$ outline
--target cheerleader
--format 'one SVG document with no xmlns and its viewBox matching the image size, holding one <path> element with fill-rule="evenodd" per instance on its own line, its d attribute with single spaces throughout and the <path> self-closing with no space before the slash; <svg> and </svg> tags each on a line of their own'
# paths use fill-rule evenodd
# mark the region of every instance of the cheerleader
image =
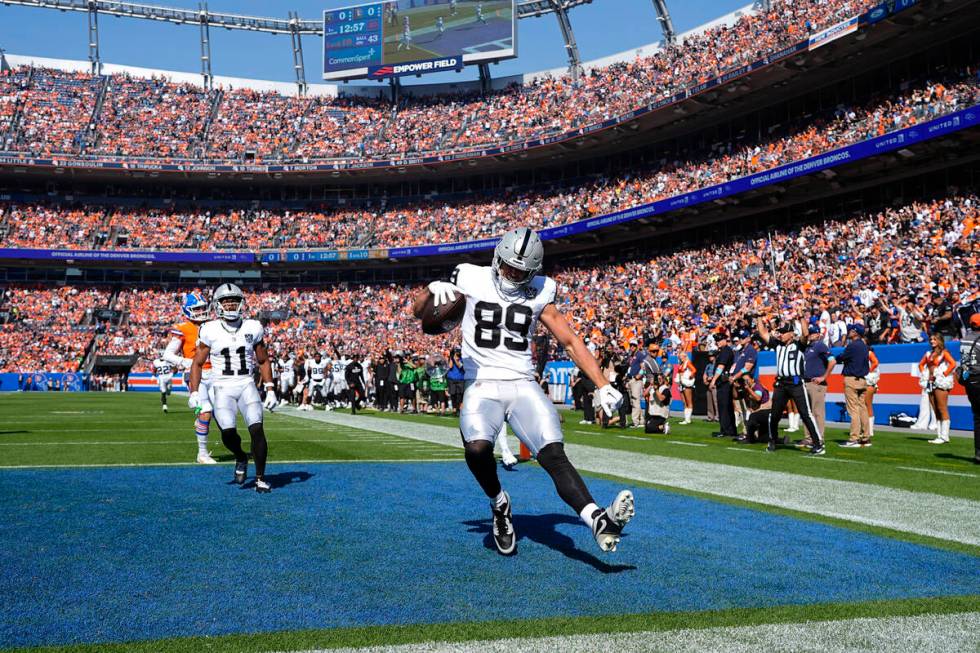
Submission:
<svg viewBox="0 0 980 653">
<path fill-rule="evenodd" d="M 686 352 L 678 352 L 679 363 L 675 378 L 677 380 L 684 407 L 684 419 L 679 424 L 690 424 L 692 420 L 696 368 L 690 360 Z"/>
<path fill-rule="evenodd" d="M 929 393 L 930 404 L 936 416 L 937 432 L 937 437 L 928 442 L 932 444 L 944 444 L 949 442 L 950 418 L 948 408 L 948 395 L 953 386 L 952 370 L 956 367 L 956 362 L 947 350 L 942 336 L 934 333 L 930 337 L 931 350 L 925 354 L 920 362 L 920 376 L 923 371 L 928 372 L 926 391 Z"/>
<path fill-rule="evenodd" d="M 862 446 L 867 447 L 871 446 L 870 438 L 873 437 L 874 424 L 873 399 L 877 391 L 880 378 L 879 366 L 879 362 L 873 350 L 869 349 L 869 373 L 865 378 L 867 385 L 867 389 L 865 393 L 865 399 L 869 417 L 868 426 L 869 431 L 866 438 L 868 438 Z"/>
</svg>

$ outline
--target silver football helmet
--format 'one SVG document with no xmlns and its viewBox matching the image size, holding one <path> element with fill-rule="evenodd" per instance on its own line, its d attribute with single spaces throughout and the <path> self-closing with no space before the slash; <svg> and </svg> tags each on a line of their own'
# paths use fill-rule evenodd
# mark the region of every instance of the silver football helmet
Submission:
<svg viewBox="0 0 980 653">
<path fill-rule="evenodd" d="M 543 265 L 544 247 L 537 233 L 528 227 L 521 227 L 505 233 L 495 248 L 492 265 L 493 279 L 499 291 L 506 295 L 513 295 L 523 291 L 531 281 L 540 271 Z"/>
<path fill-rule="evenodd" d="M 225 283 L 218 287 L 214 293 L 212 300 L 215 313 L 219 318 L 227 322 L 236 322 L 241 319 L 245 303 L 244 295 L 241 289 L 235 284 Z"/>
</svg>

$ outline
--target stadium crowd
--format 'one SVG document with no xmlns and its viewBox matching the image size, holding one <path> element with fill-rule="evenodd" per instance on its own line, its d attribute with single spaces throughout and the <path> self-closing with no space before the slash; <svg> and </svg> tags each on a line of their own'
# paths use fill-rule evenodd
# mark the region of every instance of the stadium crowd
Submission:
<svg viewBox="0 0 980 653">
<path fill-rule="evenodd" d="M 631 168 L 628 172 L 598 178 L 571 188 L 515 191 L 490 197 L 474 196 L 454 201 L 394 202 L 369 208 L 322 207 L 318 210 L 284 211 L 263 209 L 119 208 L 108 211 L 97 206 L 64 208 L 54 205 L 30 205 L 0 206 L 0 238 L 11 246 L 72 248 L 221 249 L 399 246 L 471 240 L 491 237 L 515 226 L 550 227 L 659 200 L 759 172 L 932 119 L 980 102 L 980 80 L 975 69 L 964 69 L 939 80 L 924 80 L 886 98 L 874 98 L 862 106 L 840 106 L 820 117 L 807 116 L 758 141 L 742 137 L 677 159 L 662 158 L 648 169 Z"/>
<path fill-rule="evenodd" d="M 157 156 L 164 159 L 201 157 L 204 130 L 210 111 L 211 95 L 202 88 L 194 85 L 173 83 L 158 77 L 143 79 L 120 74 L 109 77 L 109 90 L 99 118 L 96 143 L 86 152 L 109 155 Z"/>
<path fill-rule="evenodd" d="M 244 89 L 224 91 L 211 125 L 207 125 L 216 93 L 158 79 L 143 80 L 120 75 L 105 77 L 40 69 L 28 70 L 26 83 L 12 83 L 10 78 L 23 79 L 24 68 L 0 74 L 0 104 L 17 104 L 22 116 L 6 149 L 41 154 L 88 154 L 173 159 L 244 160 L 303 160 L 347 156 L 377 158 L 481 147 L 574 130 L 628 112 L 783 49 L 813 33 L 877 5 L 877 0 L 774 0 L 768 9 L 745 13 L 730 25 L 717 25 L 649 55 L 589 70 L 579 79 L 547 75 L 525 85 L 511 87 L 489 95 L 427 98 L 406 97 L 390 109 L 373 99 L 312 100 Z M 106 94 L 99 116 L 94 113 L 102 85 Z M 346 124 L 357 125 L 357 129 L 343 129 Z"/>
<path fill-rule="evenodd" d="M 773 233 L 771 241 L 762 235 L 688 247 L 651 256 L 640 249 L 616 258 L 555 267 L 551 272 L 559 285 L 560 305 L 593 348 L 620 351 L 666 342 L 677 351 L 689 351 L 712 342 L 708 336 L 719 330 L 737 331 L 757 316 L 818 322 L 828 345 L 842 344 L 848 324 L 864 323 L 871 343 L 919 342 L 927 331 L 938 330 L 951 337 L 958 335 L 948 320 L 936 321 L 948 308 L 980 295 L 979 198 L 966 192 L 939 200 L 918 202 Z M 360 334 L 355 346 L 375 356 L 389 350 L 427 355 L 446 346 L 448 341 L 423 336 L 405 309 L 415 288 L 397 285 L 341 284 L 331 287 L 257 291 L 249 294 L 249 311 L 270 320 L 270 343 L 277 352 L 330 351 L 338 342 L 345 351 L 354 346 L 349 334 Z M 93 335 L 88 309 L 108 306 L 110 295 L 106 290 L 10 288 L 6 292 L 7 321 L 2 333 L 4 369 L 33 369 L 76 362 Z M 112 307 L 123 314 L 118 326 L 109 326 L 97 349 L 100 354 L 138 354 L 143 370 L 166 343 L 168 327 L 177 320 L 180 297 L 193 288 L 167 290 L 130 288 L 120 291 Z"/>
<path fill-rule="evenodd" d="M 0 372 L 29 372 L 34 371 L 67 372 L 77 371 L 96 332 L 92 311 L 109 306 L 111 294 L 107 289 L 68 286 L 53 288 L 29 285 L 6 287 L 0 299 L 0 314 L 4 315 L 0 328 Z"/>
</svg>

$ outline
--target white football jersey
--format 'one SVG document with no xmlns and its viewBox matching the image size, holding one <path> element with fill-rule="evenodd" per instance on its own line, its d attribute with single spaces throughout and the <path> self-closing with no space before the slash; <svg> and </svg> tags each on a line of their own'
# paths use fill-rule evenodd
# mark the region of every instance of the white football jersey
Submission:
<svg viewBox="0 0 980 653">
<path fill-rule="evenodd" d="M 288 358 L 279 358 L 278 362 L 279 366 L 280 376 L 290 378 L 294 375 L 295 360 L 292 357 Z"/>
<path fill-rule="evenodd" d="M 351 361 L 345 354 L 340 358 L 335 360 L 332 367 L 333 373 L 333 383 L 338 386 L 346 387 L 346 369 Z"/>
<path fill-rule="evenodd" d="M 210 348 L 210 360 L 216 384 L 224 384 L 246 380 L 250 381 L 258 365 L 255 356 L 255 346 L 262 342 L 264 333 L 263 327 L 257 320 L 245 319 L 237 329 L 230 326 L 222 320 L 211 320 L 201 327 L 198 338 L 199 342 Z"/>
<path fill-rule="evenodd" d="M 534 378 L 531 343 L 540 314 L 550 304 L 554 302 L 556 294 L 556 284 L 550 277 L 535 276 L 519 298 L 509 298 L 502 295 L 492 280 L 492 267 L 467 264 L 459 264 L 450 279 L 466 296 L 466 307 L 462 323 L 462 354 L 466 380 L 513 380 Z"/>
<path fill-rule="evenodd" d="M 173 365 L 169 362 L 161 358 L 159 358 L 153 361 L 153 367 L 156 375 L 164 377 L 172 376 L 174 369 Z"/>
<path fill-rule="evenodd" d="M 318 362 L 313 359 L 308 359 L 305 364 L 308 375 L 311 381 L 317 383 L 321 383 L 324 381 L 326 372 L 330 366 L 330 361 L 325 358 L 320 358 L 322 359 Z"/>
</svg>

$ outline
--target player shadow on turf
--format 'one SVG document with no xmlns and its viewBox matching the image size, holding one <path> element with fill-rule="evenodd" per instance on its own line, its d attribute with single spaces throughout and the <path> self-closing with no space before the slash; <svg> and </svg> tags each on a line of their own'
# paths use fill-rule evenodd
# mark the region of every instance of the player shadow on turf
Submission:
<svg viewBox="0 0 980 653">
<path fill-rule="evenodd" d="M 287 486 L 293 483 L 305 482 L 315 475 L 305 471 L 292 471 L 290 472 L 283 472 L 275 474 L 266 474 L 265 479 L 270 485 L 272 489 L 279 489 Z M 255 479 L 251 479 L 242 485 L 242 489 L 255 489 Z"/>
<path fill-rule="evenodd" d="M 558 531 L 557 526 L 561 524 L 570 524 L 585 528 L 580 520 L 569 515 L 553 513 L 540 515 L 514 515 L 514 527 L 517 533 L 518 540 L 527 539 L 545 546 L 575 561 L 590 565 L 598 571 L 606 574 L 637 570 L 635 565 L 611 565 L 591 554 L 576 547 L 575 542 L 572 538 Z M 471 527 L 468 532 L 485 534 L 484 547 L 496 551 L 492 536 L 490 519 L 463 521 L 464 525 Z M 624 539 L 629 534 L 623 534 Z"/>
<path fill-rule="evenodd" d="M 25 430 L 12 430 L 10 431 L 0 431 L 0 435 L 25 434 L 30 433 L 31 433 L 31 431 Z"/>
<path fill-rule="evenodd" d="M 936 453 L 934 457 L 950 460 L 959 460 L 967 462 L 974 462 L 975 458 L 967 455 L 960 455 L 949 453 Z"/>
</svg>

